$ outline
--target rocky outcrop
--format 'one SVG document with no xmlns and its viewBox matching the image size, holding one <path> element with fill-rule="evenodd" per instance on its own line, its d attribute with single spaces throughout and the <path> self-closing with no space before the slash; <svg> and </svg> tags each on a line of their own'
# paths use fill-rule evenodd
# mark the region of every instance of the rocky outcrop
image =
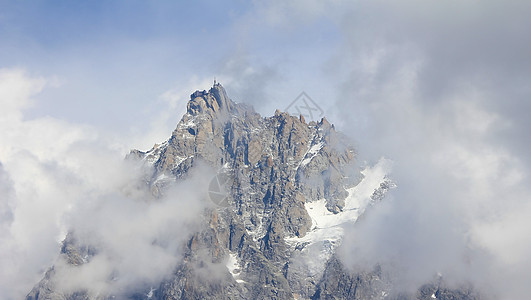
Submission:
<svg viewBox="0 0 531 300">
<path fill-rule="evenodd" d="M 103 300 L 110 299 L 110 297 L 100 296 L 91 296 L 85 291 L 75 291 L 66 293 L 60 292 L 57 288 L 57 278 L 55 278 L 56 271 L 54 266 L 45 273 L 44 277 L 30 292 L 26 297 L 27 300 L 51 299 L 86 300 Z M 83 244 L 76 240 L 72 234 L 68 234 L 62 245 L 58 261 L 64 263 L 74 266 L 79 266 L 89 261 L 96 253 L 94 248 L 88 245 Z"/>
<path fill-rule="evenodd" d="M 391 286 L 389 280 L 384 274 L 379 266 L 375 266 L 374 270 L 370 272 L 363 272 L 355 274 L 351 274 L 345 269 L 340 261 L 336 257 L 332 257 L 327 264 L 326 269 L 320 282 L 319 283 L 315 292 L 311 299 L 384 299 L 388 297 Z"/>
</svg>

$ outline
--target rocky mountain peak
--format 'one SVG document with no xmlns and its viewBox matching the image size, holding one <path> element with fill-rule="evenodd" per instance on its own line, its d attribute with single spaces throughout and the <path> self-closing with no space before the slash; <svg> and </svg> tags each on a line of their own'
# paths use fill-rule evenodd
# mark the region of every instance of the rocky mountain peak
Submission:
<svg viewBox="0 0 531 300">
<path fill-rule="evenodd" d="M 187 105 L 187 113 L 195 116 L 199 114 L 210 114 L 212 115 L 223 112 L 227 112 L 229 113 L 232 111 L 234 104 L 231 99 L 229 99 L 223 86 L 219 83 L 215 83 L 211 89 L 207 92 L 206 90 L 201 91 L 197 90 L 190 96 L 190 100 Z"/>
<path fill-rule="evenodd" d="M 227 197 L 224 203 L 209 206 L 199 218 L 203 224 L 182 246 L 185 250 L 184 258 L 176 265 L 173 273 L 155 286 L 145 287 L 132 286 L 128 289 L 114 290 L 95 299 L 322 299 L 384 299 L 392 287 L 380 270 L 370 273 L 349 274 L 334 254 L 342 239 L 344 225 L 354 223 L 372 203 L 380 201 L 388 190 L 394 187 L 386 176 L 386 160 L 361 171 L 356 167 L 356 154 L 348 139 L 340 133 L 325 119 L 307 124 L 302 116 L 297 117 L 278 110 L 270 117 L 262 117 L 250 107 L 230 100 L 221 84 L 216 83 L 209 91 L 197 91 L 192 94 L 185 113 L 168 140 L 146 152 L 133 150 L 127 158 L 139 161 L 146 168 L 145 185 L 151 192 L 154 201 L 160 200 L 167 189 L 175 183 L 186 179 L 191 170 L 200 163 L 207 163 L 214 171 L 213 178 L 223 174 L 228 183 L 225 190 Z M 59 260 L 64 264 L 78 267 L 96 260 L 99 250 L 97 245 L 84 245 L 78 242 L 84 237 L 76 238 L 76 232 L 72 232 L 63 243 Z M 87 291 L 59 291 L 54 284 L 53 266 L 26 299 L 92 299 Z M 119 283 L 121 275 L 110 272 L 109 278 Z M 220 274 L 212 278 L 210 268 Z"/>
</svg>

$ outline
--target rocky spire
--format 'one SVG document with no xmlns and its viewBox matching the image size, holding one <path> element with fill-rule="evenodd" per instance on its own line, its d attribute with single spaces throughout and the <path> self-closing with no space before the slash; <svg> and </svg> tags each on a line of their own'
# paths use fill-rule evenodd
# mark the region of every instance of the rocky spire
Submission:
<svg viewBox="0 0 531 300">
<path fill-rule="evenodd" d="M 231 111 L 234 103 L 228 97 L 225 90 L 222 85 L 218 82 L 210 89 L 209 94 L 211 94 L 217 102 L 220 108 L 222 109 L 226 109 L 227 111 Z"/>
<path fill-rule="evenodd" d="M 190 100 L 187 105 L 187 112 L 192 115 L 196 115 L 200 114 L 205 113 L 212 115 L 217 114 L 221 112 L 231 112 L 235 104 L 229 99 L 223 86 L 219 83 L 215 83 L 213 87 L 207 92 L 206 90 L 200 91 L 196 91 L 190 96 Z"/>
</svg>

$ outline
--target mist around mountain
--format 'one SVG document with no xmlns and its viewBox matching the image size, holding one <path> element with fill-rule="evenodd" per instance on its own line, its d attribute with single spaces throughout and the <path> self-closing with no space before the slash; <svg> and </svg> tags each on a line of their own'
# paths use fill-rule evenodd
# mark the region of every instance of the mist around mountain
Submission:
<svg viewBox="0 0 531 300">
<path fill-rule="evenodd" d="M 356 227 L 374 207 L 385 201 L 388 192 L 397 187 L 391 176 L 392 161 L 383 157 L 373 165 L 360 162 L 350 139 L 339 132 L 324 118 L 317 122 L 276 110 L 274 117 L 262 117 L 249 106 L 232 101 L 218 82 L 208 91 L 197 91 L 192 94 L 185 113 L 169 139 L 147 151 L 132 150 L 124 161 L 125 171 L 131 174 L 116 193 L 104 195 L 82 204 L 71 213 L 71 226 L 54 263 L 25 299 L 366 299 L 480 299 L 480 294 L 469 281 L 449 285 L 444 275 L 435 273 L 425 278 L 422 285 L 406 288 L 400 281 L 400 273 L 384 261 L 354 269 L 345 255 L 354 254 L 342 246 L 346 230 Z"/>
<path fill-rule="evenodd" d="M 531 293 L 531 211 L 530 100 L 531 64 L 531 2 L 526 0 L 495 1 L 377 0 L 165 1 L 121 1 L 31 2 L 0 0 L 0 299 L 23 299 L 52 270 L 67 270 L 64 283 L 69 293 L 92 281 L 94 293 L 123 295 L 138 283 L 140 294 L 156 296 L 159 280 L 170 280 L 187 255 L 187 243 L 195 233 L 204 231 L 203 211 L 229 205 L 227 196 L 214 187 L 232 177 L 219 169 L 220 162 L 194 162 L 194 167 L 184 172 L 190 160 L 181 165 L 184 176 L 169 184 L 175 173 L 166 173 L 147 190 L 153 173 L 142 158 L 156 142 L 161 152 L 185 113 L 190 93 L 210 88 L 214 76 L 221 81 L 231 99 L 251 105 L 265 120 L 275 116 L 275 109 L 285 110 L 301 92 L 311 97 L 337 131 L 347 136 L 355 154 L 344 177 L 356 178 L 335 192 L 314 202 L 317 192 L 304 196 L 304 211 L 299 204 L 288 210 L 302 213 L 300 221 L 282 222 L 279 216 L 265 218 L 281 227 L 287 255 L 294 257 L 290 247 L 300 248 L 300 262 L 319 257 L 321 244 L 334 248 L 335 260 L 329 259 L 322 275 L 333 281 L 312 282 L 301 275 L 299 285 L 294 284 L 295 269 L 318 274 L 322 264 L 292 263 L 284 277 L 292 294 L 308 286 L 308 294 L 330 297 L 330 289 L 361 292 L 368 281 L 356 275 L 382 271 L 372 284 L 390 281 L 393 292 L 440 297 L 448 291 L 472 291 L 494 299 L 527 299 Z M 240 253 L 219 254 L 228 265 L 207 273 L 236 275 L 236 287 L 243 286 Z M 362 195 L 389 170 L 388 180 L 379 189 L 372 202 L 360 217 L 353 208 L 367 202 L 350 202 L 350 195 Z M 326 145 L 307 141 L 308 156 L 300 160 L 300 172 L 321 160 Z M 234 157 L 214 151 L 219 145 L 206 140 L 206 155 L 234 164 Z M 83 267 L 73 268 L 60 252 L 77 252 L 84 254 L 72 260 Z M 170 166 L 188 156 L 175 157 L 159 164 Z M 309 229 L 294 224 L 306 224 L 305 210 L 312 221 Z M 328 231 L 314 227 L 331 225 L 342 230 Z M 123 160 L 133 147 L 142 150 Z M 251 153 L 248 165 L 259 160 Z M 157 158 L 156 148 L 148 156 Z M 276 168 L 284 163 L 272 160 Z M 357 218 L 354 224 L 342 220 Z M 199 141 L 206 137 L 199 131 Z"/>
</svg>

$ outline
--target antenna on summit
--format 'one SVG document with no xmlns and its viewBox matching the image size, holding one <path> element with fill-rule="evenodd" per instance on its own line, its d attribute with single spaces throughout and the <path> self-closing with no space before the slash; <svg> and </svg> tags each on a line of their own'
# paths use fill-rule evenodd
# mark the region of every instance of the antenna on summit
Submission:
<svg viewBox="0 0 531 300">
<path fill-rule="evenodd" d="M 216 77 L 214 77 L 214 86 L 215 86 L 217 82 L 216 81 Z"/>
</svg>

